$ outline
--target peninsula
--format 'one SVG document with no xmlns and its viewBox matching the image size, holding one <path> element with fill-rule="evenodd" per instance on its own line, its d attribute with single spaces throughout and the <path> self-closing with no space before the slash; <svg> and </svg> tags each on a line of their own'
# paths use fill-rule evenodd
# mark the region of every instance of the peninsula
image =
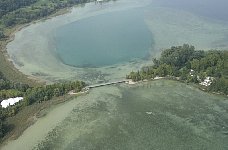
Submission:
<svg viewBox="0 0 228 150">
<path fill-rule="evenodd" d="M 214 92 L 226 95 L 228 95 L 228 51 L 210 50 L 211 51 L 195 50 L 194 46 L 189 45 L 185 44 L 182 46 L 174 46 L 169 49 L 162 51 L 160 59 L 154 58 L 153 61 L 154 65 L 150 66 L 145 66 L 140 70 L 136 72 L 132 72 L 126 76 L 127 79 L 131 79 L 134 81 L 139 81 L 147 79 L 151 80 L 157 77 L 166 77 L 172 79 L 179 80 L 188 83 L 194 83 L 199 84 L 200 88 L 207 91 Z"/>
</svg>

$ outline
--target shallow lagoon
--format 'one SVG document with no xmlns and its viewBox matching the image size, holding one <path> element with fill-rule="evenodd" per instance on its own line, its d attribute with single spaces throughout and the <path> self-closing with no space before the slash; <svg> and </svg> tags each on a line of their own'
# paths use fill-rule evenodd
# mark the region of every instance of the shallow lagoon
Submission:
<svg viewBox="0 0 228 150">
<path fill-rule="evenodd" d="M 45 117 L 39 119 L 36 124 L 27 129 L 19 139 L 10 143 L 5 149 L 41 149 L 98 149 L 96 150 L 117 149 L 129 150 L 136 149 L 167 149 L 184 150 L 190 149 L 195 150 L 200 149 L 215 150 L 226 150 L 228 146 L 227 142 L 228 138 L 228 99 L 226 98 L 205 93 L 188 85 L 174 81 L 160 80 L 132 86 L 125 85 L 117 86 L 109 86 L 92 90 L 88 95 L 79 97 L 68 102 L 54 107 Z"/>
</svg>

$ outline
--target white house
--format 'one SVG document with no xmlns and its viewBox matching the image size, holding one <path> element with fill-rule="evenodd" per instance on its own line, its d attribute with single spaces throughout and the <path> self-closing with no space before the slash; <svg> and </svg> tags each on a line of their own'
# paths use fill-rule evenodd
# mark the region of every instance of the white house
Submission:
<svg viewBox="0 0 228 150">
<path fill-rule="evenodd" d="M 4 100 L 1 102 L 1 106 L 4 108 L 6 108 L 11 105 L 13 105 L 18 102 L 24 99 L 22 98 L 24 97 L 18 97 L 14 98 L 10 98 L 6 100 Z"/>
<path fill-rule="evenodd" d="M 211 77 L 206 77 L 206 79 L 199 84 L 205 86 L 210 86 L 212 82 L 213 78 Z"/>
</svg>

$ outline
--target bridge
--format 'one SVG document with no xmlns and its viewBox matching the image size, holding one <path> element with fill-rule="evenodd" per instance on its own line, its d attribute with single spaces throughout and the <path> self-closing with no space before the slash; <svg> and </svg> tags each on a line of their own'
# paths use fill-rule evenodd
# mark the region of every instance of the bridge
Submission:
<svg viewBox="0 0 228 150">
<path fill-rule="evenodd" d="M 72 95 L 83 94 L 81 93 L 86 93 L 90 90 L 88 89 L 95 88 L 105 86 L 116 84 L 125 83 L 133 84 L 131 82 L 133 81 L 129 80 L 125 79 L 125 80 L 114 81 L 105 83 L 98 84 L 86 86 L 86 87 L 81 90 L 83 91 L 78 92 L 74 92 L 73 90 L 68 93 L 68 94 Z"/>
<path fill-rule="evenodd" d="M 104 83 L 92 85 L 86 86 L 85 89 L 87 89 L 88 91 L 88 89 L 100 87 L 110 85 L 122 83 L 129 82 L 129 80 L 118 80 L 120 81 L 115 81 Z"/>
</svg>

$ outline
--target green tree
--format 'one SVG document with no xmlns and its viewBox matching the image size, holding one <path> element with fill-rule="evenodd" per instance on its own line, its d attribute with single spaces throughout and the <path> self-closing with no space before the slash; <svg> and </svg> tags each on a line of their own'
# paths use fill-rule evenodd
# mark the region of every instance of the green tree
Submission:
<svg viewBox="0 0 228 150">
<path fill-rule="evenodd" d="M 198 59 L 194 59 L 190 62 L 191 66 L 191 70 L 192 69 L 195 71 L 199 71 L 200 69 L 200 61 Z"/>
</svg>

